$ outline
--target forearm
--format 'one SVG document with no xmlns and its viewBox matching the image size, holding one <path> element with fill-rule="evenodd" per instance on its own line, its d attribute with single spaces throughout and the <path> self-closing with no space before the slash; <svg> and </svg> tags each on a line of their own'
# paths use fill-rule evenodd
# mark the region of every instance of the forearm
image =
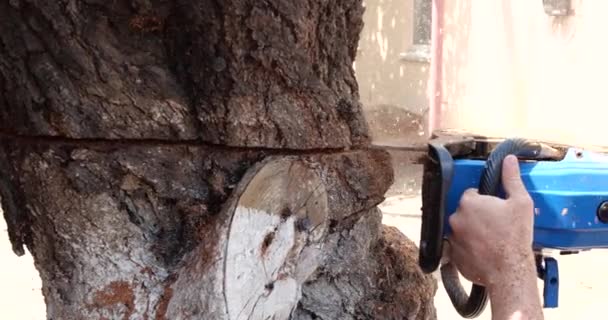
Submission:
<svg viewBox="0 0 608 320">
<path fill-rule="evenodd" d="M 538 290 L 535 266 L 533 258 L 525 258 L 515 267 L 510 271 L 505 271 L 497 281 L 489 287 L 489 292 L 491 303 L 493 320 L 543 320 L 542 309 Z"/>
</svg>

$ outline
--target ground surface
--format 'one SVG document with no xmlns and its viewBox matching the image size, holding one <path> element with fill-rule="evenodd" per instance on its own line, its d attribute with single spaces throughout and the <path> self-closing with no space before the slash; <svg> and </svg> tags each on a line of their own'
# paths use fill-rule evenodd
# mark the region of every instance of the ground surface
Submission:
<svg viewBox="0 0 608 320">
<path fill-rule="evenodd" d="M 600 250 L 577 255 L 558 257 L 560 264 L 561 286 L 560 309 L 545 310 L 546 320 L 574 319 L 605 319 L 604 304 L 608 293 L 608 252 Z M 40 280 L 29 255 L 19 258 L 12 254 L 6 231 L 4 220 L 0 220 L 0 320 L 40 320 L 45 318 L 45 311 L 40 288 Z M 384 213 L 384 223 L 395 226 L 417 243 L 419 238 L 420 219 L 419 172 L 420 168 L 413 167 L 402 171 L 403 175 L 398 176 L 392 194 L 383 204 L 381 208 Z M 453 309 L 440 283 L 435 302 L 439 319 L 460 319 Z M 489 307 L 479 319 L 484 320 L 490 319 Z"/>
</svg>

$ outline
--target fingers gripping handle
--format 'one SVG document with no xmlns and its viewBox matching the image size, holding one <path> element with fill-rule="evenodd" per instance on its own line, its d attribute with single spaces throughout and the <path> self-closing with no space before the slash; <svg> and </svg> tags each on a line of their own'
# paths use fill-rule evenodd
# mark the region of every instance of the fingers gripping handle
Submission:
<svg viewBox="0 0 608 320">
<path fill-rule="evenodd" d="M 501 187 L 502 168 L 504 159 L 510 154 L 531 158 L 535 158 L 542 155 L 542 145 L 529 142 L 523 139 L 510 139 L 501 143 L 490 153 L 480 180 L 478 191 L 480 194 L 497 196 Z M 452 263 L 448 262 L 441 267 L 442 282 L 453 305 L 459 314 L 464 318 L 474 318 L 480 315 L 487 305 L 488 295 L 485 287 L 474 284 L 468 296 L 461 283 L 460 284 L 459 274 L 456 267 Z"/>
<path fill-rule="evenodd" d="M 542 145 L 537 143 L 532 143 L 523 139 L 509 139 L 511 140 L 506 140 L 497 146 L 490 154 L 488 158 L 483 172 L 481 178 L 479 186 L 479 193 L 483 195 L 490 195 L 497 196 L 501 185 L 501 181 L 503 164 L 504 159 L 509 155 L 515 155 L 519 157 L 536 158 L 541 155 Z"/>
</svg>

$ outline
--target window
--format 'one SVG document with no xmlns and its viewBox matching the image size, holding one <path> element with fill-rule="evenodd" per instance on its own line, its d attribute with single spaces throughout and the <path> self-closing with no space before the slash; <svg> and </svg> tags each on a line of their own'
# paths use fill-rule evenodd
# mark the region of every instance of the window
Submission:
<svg viewBox="0 0 608 320">
<path fill-rule="evenodd" d="M 407 61 L 430 62 L 431 31 L 432 25 L 431 26 L 432 14 L 432 0 L 414 0 L 413 35 L 413 42 L 408 51 L 402 54 L 402 58 Z"/>
<path fill-rule="evenodd" d="M 431 39 L 431 30 L 432 8 L 432 0 L 414 0 L 414 41 L 414 45 L 430 45 Z"/>
</svg>

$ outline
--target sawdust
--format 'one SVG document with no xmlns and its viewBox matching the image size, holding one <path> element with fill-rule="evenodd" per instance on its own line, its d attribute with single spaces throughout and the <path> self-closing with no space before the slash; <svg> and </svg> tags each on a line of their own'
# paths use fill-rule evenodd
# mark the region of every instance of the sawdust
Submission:
<svg viewBox="0 0 608 320">
<path fill-rule="evenodd" d="M 379 300 L 375 302 L 374 315 L 376 319 L 435 319 L 436 312 L 432 302 L 437 288 L 436 280 L 430 275 L 424 274 L 418 265 L 418 250 L 415 244 L 394 227 L 383 226 L 382 238 L 375 251 L 378 255 L 379 271 L 379 290 L 382 294 Z"/>
</svg>

